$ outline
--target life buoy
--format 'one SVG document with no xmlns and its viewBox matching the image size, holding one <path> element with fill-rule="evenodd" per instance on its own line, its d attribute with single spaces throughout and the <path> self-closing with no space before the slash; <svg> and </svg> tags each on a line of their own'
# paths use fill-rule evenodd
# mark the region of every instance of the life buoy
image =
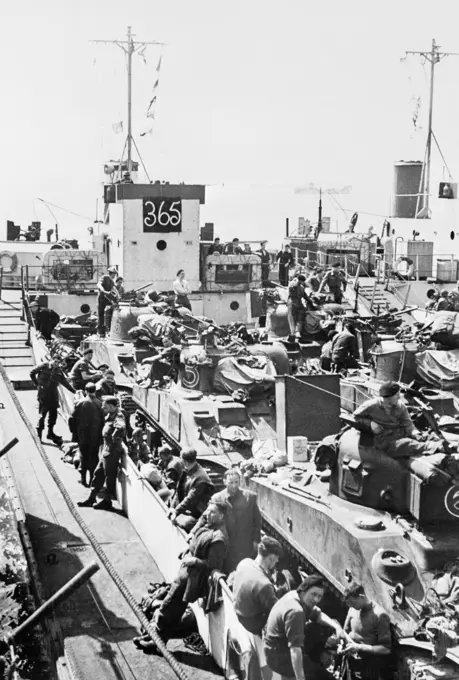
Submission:
<svg viewBox="0 0 459 680">
<path fill-rule="evenodd" d="M 13 273 L 17 268 L 18 263 L 18 259 L 16 254 L 9 251 L 2 251 L 0 254 L 0 264 L 3 268 L 3 273 L 8 274 Z M 4 258 L 9 258 L 10 260 L 9 266 L 6 266 L 4 262 Z"/>
<path fill-rule="evenodd" d="M 401 275 L 407 278 L 412 278 L 414 275 L 415 268 L 413 260 L 407 257 L 401 257 L 396 260 L 395 267 L 396 271 Z"/>
</svg>

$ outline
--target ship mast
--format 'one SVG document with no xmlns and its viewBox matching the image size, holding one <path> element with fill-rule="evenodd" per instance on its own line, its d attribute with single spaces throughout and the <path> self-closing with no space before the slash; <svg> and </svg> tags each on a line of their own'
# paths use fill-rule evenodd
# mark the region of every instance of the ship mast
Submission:
<svg viewBox="0 0 459 680">
<path fill-rule="evenodd" d="M 132 172 L 132 145 L 135 144 L 132 133 L 132 57 L 134 53 L 142 50 L 148 45 L 164 45 L 164 43 L 153 41 L 144 41 L 138 42 L 133 40 L 134 34 L 132 33 L 131 26 L 127 27 L 127 40 L 122 41 L 118 40 L 95 40 L 89 41 L 95 43 L 114 44 L 121 48 L 127 56 L 127 137 L 126 141 L 127 153 L 127 166 L 129 174 Z M 123 160 L 121 157 L 120 162 L 120 169 Z"/>
<path fill-rule="evenodd" d="M 416 218 L 429 218 L 431 213 L 430 208 L 430 188 L 431 164 L 432 137 L 436 140 L 433 130 L 432 124 L 433 118 L 433 103 L 434 85 L 435 65 L 439 63 L 441 59 L 447 56 L 459 56 L 459 53 L 452 53 L 440 52 L 439 47 L 433 38 L 430 52 L 416 51 L 406 51 L 405 56 L 413 54 L 421 56 L 430 62 L 430 89 L 429 106 L 428 129 L 426 149 L 424 162 L 419 190 L 418 203 L 416 210 Z M 418 211 L 420 195 L 422 196 L 423 204 L 421 210 Z"/>
</svg>

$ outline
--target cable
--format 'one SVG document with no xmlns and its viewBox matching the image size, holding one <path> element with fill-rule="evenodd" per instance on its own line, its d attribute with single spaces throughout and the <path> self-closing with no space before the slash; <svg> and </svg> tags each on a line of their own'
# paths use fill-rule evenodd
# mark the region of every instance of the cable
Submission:
<svg viewBox="0 0 459 680">
<path fill-rule="evenodd" d="M 431 133 L 433 137 L 437 147 L 445 166 L 449 176 L 450 180 L 452 180 L 453 179 L 450 171 L 445 159 L 438 142 L 435 134 L 432 129 Z"/>
<path fill-rule="evenodd" d="M 41 201 L 49 208 L 50 205 L 57 209 L 61 210 L 65 212 L 83 219 L 93 222 L 93 219 L 75 212 L 74 212 L 45 200 L 41 198 L 36 199 Z M 57 222 L 57 218 L 54 215 L 50 209 L 51 213 L 56 220 Z"/>
<path fill-rule="evenodd" d="M 28 418 L 8 377 L 5 367 L 0 362 L 0 375 L 16 408 L 29 432 L 42 458 L 65 501 L 71 513 L 87 537 L 101 562 L 141 624 L 148 633 L 167 662 L 180 680 L 189 680 L 189 676 L 174 657 L 140 608 L 133 595 L 115 569 L 93 533 L 81 516 L 73 502 L 67 490 L 62 482 Z"/>
</svg>

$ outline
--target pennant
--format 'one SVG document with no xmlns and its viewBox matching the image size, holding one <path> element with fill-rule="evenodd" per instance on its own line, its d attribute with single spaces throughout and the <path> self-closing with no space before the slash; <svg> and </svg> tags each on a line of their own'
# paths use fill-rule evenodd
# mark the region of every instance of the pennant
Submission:
<svg viewBox="0 0 459 680">
<path fill-rule="evenodd" d="M 117 123 L 115 123 L 112 125 L 113 131 L 117 134 L 122 133 L 123 131 L 123 122 L 121 121 Z"/>
<path fill-rule="evenodd" d="M 154 112 L 152 111 L 151 110 L 154 105 L 156 102 L 156 100 L 157 98 L 155 94 L 150 102 L 147 111 L 146 116 L 154 119 Z"/>
<path fill-rule="evenodd" d="M 153 128 L 150 128 L 150 129 L 142 133 L 140 133 L 140 137 L 143 137 L 147 135 L 148 134 L 152 135 L 153 133 Z"/>
<path fill-rule="evenodd" d="M 162 60 L 162 56 L 160 56 L 156 70 L 159 74 L 161 68 Z"/>
<path fill-rule="evenodd" d="M 145 54 L 146 46 L 145 46 L 138 51 L 139 57 L 140 55 L 143 60 L 146 65 L 147 63 L 147 62 Z"/>
</svg>

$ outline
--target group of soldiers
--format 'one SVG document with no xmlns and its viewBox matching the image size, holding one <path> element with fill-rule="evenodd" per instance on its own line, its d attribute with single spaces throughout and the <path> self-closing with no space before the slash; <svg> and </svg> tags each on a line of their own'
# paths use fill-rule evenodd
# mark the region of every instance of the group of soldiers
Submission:
<svg viewBox="0 0 459 680">
<path fill-rule="evenodd" d="M 284 678 L 330 680 L 333 676 L 326 669 L 327 657 L 324 653 L 327 641 L 335 644 L 339 638 L 345 642 L 342 650 L 348 664 L 360 673 L 363 680 L 376 680 L 383 664 L 382 658 L 390 654 L 392 644 L 388 617 L 380 607 L 368 599 L 362 586 L 355 584 L 346 592 L 346 602 L 350 608 L 344 628 L 318 608 L 327 588 L 325 582 L 318 576 L 306 577 L 295 590 L 289 580 L 274 578 L 284 551 L 276 539 L 261 535 L 261 520 L 256 495 L 249 490 L 241 488 L 241 474 L 235 467 L 224 474 L 224 489 L 216 493 L 206 472 L 197 461 L 196 452 L 191 449 L 182 450 L 179 458 L 167 447 L 175 473 L 180 462 L 183 471 L 174 477 L 174 489 L 169 516 L 174 523 L 188 531 L 188 549 L 184 555 L 176 578 L 159 600 L 153 618 L 156 631 L 164 642 L 184 635 L 187 628 L 187 606 L 201 597 L 207 597 L 209 576 L 215 571 L 224 573 L 233 589 L 235 612 L 250 641 L 251 651 L 242 663 L 248 664 L 256 657 L 263 680 L 269 680 L 275 671 Z M 156 643 L 146 634 L 134 639 L 135 646 L 146 651 L 156 651 Z"/>
<path fill-rule="evenodd" d="M 343 299 L 343 295 L 347 285 L 346 277 L 341 268 L 340 262 L 335 262 L 328 271 L 323 272 L 318 268 L 314 268 L 311 272 L 308 278 L 301 274 L 296 274 L 290 282 L 288 286 L 288 318 L 291 336 L 299 339 L 304 333 L 305 316 L 308 311 L 317 310 L 317 305 L 313 299 L 314 295 L 323 293 L 324 289 L 328 287 L 328 293 L 333 297 L 333 301 L 337 304 L 341 304 Z"/>
<path fill-rule="evenodd" d="M 445 289 L 439 291 L 431 288 L 427 293 L 428 302 L 426 304 L 426 309 L 434 311 L 459 311 L 459 283 L 458 281 L 456 288 L 450 291 Z"/>
<path fill-rule="evenodd" d="M 178 574 L 158 606 L 153 622 L 163 642 L 181 635 L 188 605 L 207 595 L 209 576 L 216 570 L 228 576 L 233 588 L 235 611 L 251 642 L 252 652 L 260 665 L 263 678 L 271 678 L 273 672 L 298 680 L 311 677 L 326 680 L 332 677 L 323 665 L 324 637 L 318 630 L 324 629 L 343 641 L 347 663 L 357 668 L 364 680 L 376 680 L 382 657 L 390 655 L 391 642 L 388 618 L 380 608 L 368 599 L 362 587 L 354 585 L 346 595 L 350 610 L 344 629 L 318 607 L 326 591 L 326 585 L 319 577 L 307 577 L 295 590 L 285 579 L 279 587 L 274 575 L 283 551 L 279 541 L 261 534 L 261 518 L 255 493 L 241 487 L 241 473 L 235 468 L 224 473 L 224 490 L 217 491 L 207 472 L 199 463 L 195 449 L 183 449 L 179 455 L 173 448 L 156 440 L 156 453 L 147 444 L 144 427 L 130 428 L 129 420 L 120 405 L 113 376 L 106 367 L 98 371 L 92 364 L 92 352 L 88 348 L 66 379 L 57 359 L 46 362 L 32 370 L 33 378 L 37 382 L 40 417 L 37 429 L 40 438 L 48 414 L 48 435 L 53 435 L 59 401 L 57 385 L 62 384 L 77 395 L 69 423 L 74 440 L 78 443 L 81 459 L 80 468 L 81 480 L 85 485 L 89 474 L 90 495 L 78 506 L 111 510 L 120 459 L 127 452 L 140 469 L 147 463 L 157 467 L 163 499 L 169 504 L 169 516 L 172 522 L 187 532 L 189 545 Z M 381 399 L 355 415 L 358 420 L 364 420 L 385 445 L 386 429 L 391 427 L 392 411 L 398 419 L 400 407 L 395 387 L 387 386 Z M 138 647 L 147 651 L 155 648 L 155 643 L 145 635 L 133 640 Z M 406 422 L 408 448 L 419 445 L 403 411 Z"/>
</svg>

